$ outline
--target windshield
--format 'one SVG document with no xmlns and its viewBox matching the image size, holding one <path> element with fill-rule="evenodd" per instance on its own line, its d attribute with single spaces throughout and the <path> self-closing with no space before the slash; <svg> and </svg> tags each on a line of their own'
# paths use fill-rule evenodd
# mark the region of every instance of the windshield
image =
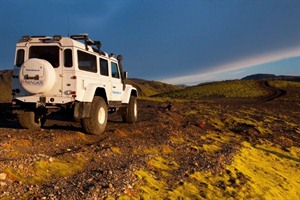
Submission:
<svg viewBox="0 0 300 200">
<path fill-rule="evenodd" d="M 57 46 L 31 46 L 30 49 L 29 54 L 29 58 L 38 58 L 46 60 L 51 63 L 51 65 L 55 68 L 59 67 L 59 47 Z"/>
</svg>

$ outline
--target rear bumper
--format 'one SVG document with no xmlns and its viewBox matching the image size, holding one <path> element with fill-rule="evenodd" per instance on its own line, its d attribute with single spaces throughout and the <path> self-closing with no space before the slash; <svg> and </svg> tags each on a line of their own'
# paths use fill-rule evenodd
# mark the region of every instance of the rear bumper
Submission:
<svg viewBox="0 0 300 200">
<path fill-rule="evenodd" d="M 64 97 L 46 96 L 26 96 L 22 97 L 17 97 L 13 99 L 13 101 L 17 101 L 25 103 L 42 104 L 53 104 L 51 105 L 58 104 L 64 104 L 75 101 L 75 98 L 73 97 Z"/>
</svg>

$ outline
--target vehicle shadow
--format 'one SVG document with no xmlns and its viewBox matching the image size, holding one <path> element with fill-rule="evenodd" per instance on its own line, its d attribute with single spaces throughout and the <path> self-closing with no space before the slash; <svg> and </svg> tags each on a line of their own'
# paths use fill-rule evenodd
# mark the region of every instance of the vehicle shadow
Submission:
<svg viewBox="0 0 300 200">
<path fill-rule="evenodd" d="M 42 127 L 42 129 L 48 129 L 72 131 L 76 131 L 83 132 L 83 130 L 81 127 L 80 122 L 78 122 L 74 121 L 72 117 L 62 117 L 59 115 L 52 114 L 48 116 L 47 115 L 47 119 L 45 123 Z M 0 128 L 22 129 L 23 129 L 19 124 L 16 115 L 12 114 L 11 104 L 9 103 L 0 103 Z M 108 121 L 108 123 L 115 124 L 120 124 L 124 123 L 121 116 L 114 114 L 109 114 Z"/>
<path fill-rule="evenodd" d="M 19 129 L 21 128 L 18 123 L 17 120 L 16 116 L 12 114 L 11 109 L 11 104 L 9 103 L 2 103 L 1 101 L 0 106 L 0 128 L 12 128 Z"/>
</svg>

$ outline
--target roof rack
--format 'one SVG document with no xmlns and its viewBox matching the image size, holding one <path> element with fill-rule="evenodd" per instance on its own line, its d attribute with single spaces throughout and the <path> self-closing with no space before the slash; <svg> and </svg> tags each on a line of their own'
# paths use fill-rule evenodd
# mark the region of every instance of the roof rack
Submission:
<svg viewBox="0 0 300 200">
<path fill-rule="evenodd" d="M 80 34 L 76 35 L 72 35 L 69 37 L 75 40 L 83 40 L 85 44 L 86 48 L 87 51 L 88 49 L 88 45 L 92 46 L 96 46 L 97 49 L 95 50 L 100 54 L 105 55 L 105 53 L 100 50 L 102 49 L 100 49 L 102 44 L 101 43 L 100 41 L 94 41 L 88 37 L 88 34 Z"/>
</svg>

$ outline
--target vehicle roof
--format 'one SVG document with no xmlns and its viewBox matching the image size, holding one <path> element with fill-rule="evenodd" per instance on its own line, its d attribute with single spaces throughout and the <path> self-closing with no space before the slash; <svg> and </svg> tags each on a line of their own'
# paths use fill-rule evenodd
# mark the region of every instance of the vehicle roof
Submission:
<svg viewBox="0 0 300 200">
<path fill-rule="evenodd" d="M 112 60 L 116 61 L 118 60 L 114 57 L 109 56 L 106 52 L 102 52 L 105 54 L 99 54 L 93 50 L 92 46 L 87 44 L 88 50 L 86 49 L 86 45 L 83 43 L 73 39 L 69 37 L 63 37 L 58 41 L 53 39 L 53 37 L 45 36 L 32 36 L 29 41 L 25 41 L 22 39 L 15 45 L 18 47 L 25 47 L 35 45 L 44 45 L 59 44 L 59 46 L 64 47 L 76 47 L 82 49 L 91 53 L 97 54 L 101 56 Z"/>
</svg>

